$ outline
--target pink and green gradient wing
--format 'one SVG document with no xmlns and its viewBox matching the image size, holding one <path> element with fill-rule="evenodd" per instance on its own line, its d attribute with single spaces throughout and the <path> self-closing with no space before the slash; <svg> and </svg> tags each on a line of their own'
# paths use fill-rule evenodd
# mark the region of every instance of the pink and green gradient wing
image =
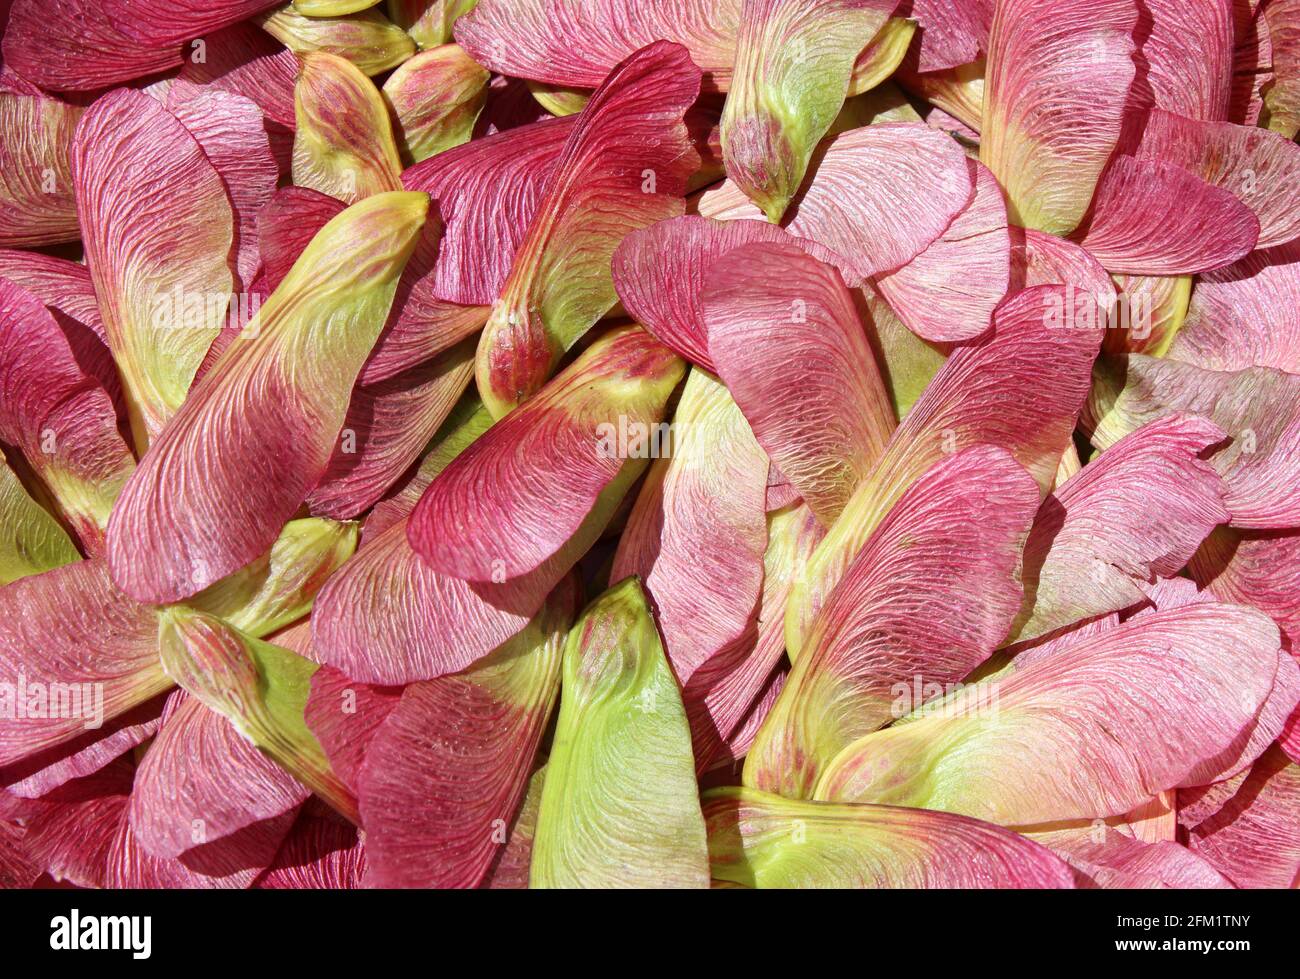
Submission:
<svg viewBox="0 0 1300 979">
<path fill-rule="evenodd" d="M 162 725 L 136 770 L 127 816 L 137 843 L 155 857 L 176 858 L 200 845 L 227 837 L 256 823 L 296 809 L 310 792 L 244 738 L 227 719 L 180 690 L 172 694 Z"/>
<path fill-rule="evenodd" d="M 502 582 L 530 573 L 549 560 L 580 527 L 605 489 L 636 458 L 601 436 L 608 430 L 637 427 L 646 432 L 662 420 L 668 399 L 685 370 L 681 360 L 643 331 L 632 326 L 600 339 L 535 397 L 496 424 L 432 481 L 412 514 L 409 531 L 411 543 L 434 571 L 473 582 Z"/>
<path fill-rule="evenodd" d="M 108 342 L 121 373 L 137 448 L 143 451 L 178 410 L 210 345 L 224 323 L 233 281 L 234 218 L 225 185 L 198 142 L 177 118 L 149 96 L 133 90 L 119 90 L 97 101 L 81 120 L 73 144 L 72 159 L 82 236 Z"/>
<path fill-rule="evenodd" d="M 37 94 L 29 95 L 0 91 L 0 245 L 7 247 L 37 247 L 76 241 L 80 236 L 69 154 L 74 132 L 82 114 L 83 109 Z"/>
<path fill-rule="evenodd" d="M 542 735 L 558 698 L 563 645 L 576 610 L 577 596 L 574 581 L 565 579 L 527 628 L 465 672 L 410 685 L 371 741 L 360 776 L 359 793 L 362 822 L 367 832 L 368 885 L 387 887 L 478 887 L 506 840 L 505 831 L 522 803 Z"/>
<path fill-rule="evenodd" d="M 941 460 L 903 494 L 854 559 L 811 625 L 786 684 L 746 760 L 745 785 L 793 798 L 810 798 L 822 773 L 841 749 L 907 713 L 974 670 L 999 647 L 1021 603 L 1020 552 L 1040 499 L 1036 482 L 1003 450 L 979 445 Z"/>
<path fill-rule="evenodd" d="M 324 752 L 305 721 L 312 674 L 320 667 L 288 650 L 237 631 L 217 618 L 176 605 L 160 612 L 158 647 L 161 662 L 168 675 L 205 708 L 227 720 L 239 735 L 305 787 L 349 819 L 357 821 L 356 798 L 333 771 Z M 280 780 L 281 790 L 288 792 L 290 783 Z"/>
<path fill-rule="evenodd" d="M 135 467 L 135 459 L 119 433 L 114 404 L 95 378 L 82 369 L 74 351 L 53 316 L 35 296 L 8 280 L 0 277 L 0 440 L 19 450 L 64 519 L 92 555 L 101 552 L 104 545 L 104 530 L 118 495 Z"/>
<path fill-rule="evenodd" d="M 261 637 L 293 623 L 309 613 L 315 597 L 327 579 L 351 557 L 356 548 L 359 534 L 357 525 L 318 518 L 301 518 L 286 524 L 270 549 L 243 568 L 187 600 L 191 608 L 220 618 L 228 625 Z"/>
<path fill-rule="evenodd" d="M 1176 412 L 1200 415 L 1212 421 L 1233 440 L 1210 460 L 1226 483 L 1225 503 L 1233 527 L 1247 529 L 1282 529 L 1300 526 L 1300 509 L 1295 490 L 1300 470 L 1300 377 L 1270 368 L 1249 368 L 1237 371 L 1210 371 L 1176 361 L 1134 354 L 1120 360 L 1099 362 L 1084 422 L 1096 447 L 1106 449 L 1143 425 Z"/>
<path fill-rule="evenodd" d="M 78 683 L 99 684 L 104 691 L 103 714 L 95 707 L 97 727 L 84 729 L 78 720 L 41 718 L 5 735 L 23 735 L 9 760 L 23 758 L 23 772 L 5 772 L 33 784 L 57 784 L 94 770 L 152 734 L 149 724 L 158 714 L 147 702 L 173 684 L 157 675 L 157 609 L 133 602 L 112 585 L 102 559 L 71 563 L 0 591 L 16 619 L 3 639 L 5 675 L 30 677 L 41 684 L 71 685 L 60 697 L 76 697 Z M 195 606 L 259 637 L 307 614 L 321 585 L 351 554 L 356 542 L 356 526 L 311 519 L 291 521 L 268 553 L 191 599 Z M 30 614 L 30 608 L 45 608 L 48 624 Z M 80 688 L 84 703 L 88 693 L 100 697 L 94 688 Z M 116 754 L 104 754 L 114 745 L 120 746 Z"/>
<path fill-rule="evenodd" d="M 634 505 L 615 554 L 611 574 L 614 581 L 637 574 L 655 608 L 667 655 L 677 678 L 686 685 L 696 671 L 737 644 L 753 640 L 750 634 L 762 587 L 764 551 L 767 543 L 765 502 L 769 462 L 726 387 L 709 374 L 693 369 L 686 381 L 669 433 L 671 442 L 659 441 L 659 450 Z"/>
<path fill-rule="evenodd" d="M 1078 241 L 1110 272 L 1143 275 L 1175 275 L 1207 271 L 1235 262 L 1256 248 L 1261 224 L 1253 211 L 1233 194 L 1214 185 L 1178 165 L 1157 160 L 1119 156 L 1108 166 L 1097 187 L 1092 213 Z"/>
<path fill-rule="evenodd" d="M 353 385 L 388 313 L 400 275 L 424 223 L 428 206 L 426 195 L 400 192 L 373 196 L 335 217 L 316 237 L 249 326 L 213 366 L 146 456 L 123 492 L 109 525 L 109 553 L 115 577 L 127 592 L 157 603 L 181 600 L 247 563 L 267 548 L 325 472 L 345 416 Z M 284 432 L 297 433 L 286 442 Z"/>
<path fill-rule="evenodd" d="M 75 544 L 55 518 L 30 496 L 16 475 L 0 456 L 0 587 L 18 579 L 41 573 L 77 560 L 81 557 Z"/>
<path fill-rule="evenodd" d="M 1148 587 L 1159 577 L 1175 577 L 1212 529 L 1228 521 L 1222 481 L 1213 467 L 1199 456 L 1226 437 L 1223 431 L 1204 418 L 1170 415 L 1139 429 L 1114 445 L 1055 490 L 1039 511 L 1024 551 L 1025 601 L 1009 639 L 1020 642 L 1053 632 L 1077 622 L 1146 602 Z"/>
<path fill-rule="evenodd" d="M 853 492 L 874 468 L 895 428 L 893 411 L 853 298 L 835 269 L 810 256 L 794 244 L 758 243 L 736 248 L 713 262 L 698 300 L 714 365 L 770 458 L 828 528 L 837 519 Z"/>
<path fill-rule="evenodd" d="M 1011 242 L 1004 194 L 989 170 L 975 160 L 968 161 L 975 189 L 972 199 L 944 233 L 911 262 L 874 280 L 875 287 L 908 327 L 919 336 L 930 342 L 958 342 L 972 339 L 988 331 L 995 309 L 1007 294 L 1011 276 Z"/>
<path fill-rule="evenodd" d="M 959 145 L 945 134 L 918 123 L 890 122 L 851 130 L 829 139 L 819 148 L 813 175 L 788 212 L 783 225 L 792 233 L 823 245 L 838 256 L 848 285 L 857 286 L 861 279 L 900 268 L 916 258 L 948 229 L 972 198 L 972 175 Z"/>
<path fill-rule="evenodd" d="M 377 193 L 401 190 L 401 162 L 388 108 L 375 84 L 347 59 L 324 52 L 313 52 L 303 57 L 295 89 L 296 128 L 293 155 L 293 184 L 318 191 L 351 204 Z"/>
<path fill-rule="evenodd" d="M 615 586 L 590 605 L 569 634 L 563 654 L 561 703 L 542 793 L 531 862 L 531 888 L 612 887 L 704 888 L 708 885 L 708 854 L 691 749 L 691 736 L 681 696 L 638 580 L 632 577 Z"/>
<path fill-rule="evenodd" d="M 1154 110 L 1148 118 L 1136 155 L 1141 159 L 1163 160 L 1186 169 L 1212 185 L 1233 194 L 1257 215 L 1261 228 L 1256 248 L 1264 249 L 1284 244 L 1300 235 L 1300 147 L 1275 133 L 1227 122 L 1204 122 L 1166 111 Z"/>
<path fill-rule="evenodd" d="M 896 4 L 895 0 L 832 0 L 818 3 L 807 0 L 745 0 L 742 7 L 733 78 L 720 126 L 727 174 L 772 221 L 778 223 L 803 181 L 814 150 L 837 116 L 848 93 L 855 62 L 869 40 L 881 30 Z"/>
<path fill-rule="evenodd" d="M 786 618 L 786 649 L 797 655 L 806 629 L 870 534 L 910 484 L 946 454 L 981 443 L 1004 448 L 1035 478 L 1044 496 L 1052 484 L 1088 391 L 1088 370 L 1100 346 L 1100 328 L 1061 329 L 1053 326 L 1049 313 L 1066 301 L 1066 290 L 1059 286 L 1037 286 L 1018 293 L 999 306 L 990 335 L 953 352 L 895 433 L 870 478 L 859 486 L 807 565 L 790 600 Z M 1006 409 L 1010 403 L 1018 405 L 1014 413 Z"/>
<path fill-rule="evenodd" d="M 682 47 L 661 42 L 637 52 L 614 70 L 577 119 L 481 336 L 476 371 L 479 394 L 497 418 L 538 391 L 561 356 L 618 302 L 610 271 L 611 256 L 625 234 L 683 212 L 686 182 L 700 164 L 683 117 L 699 94 L 699 73 Z"/>
<path fill-rule="evenodd" d="M 1254 252 L 1235 264 L 1199 276 L 1190 300 L 1186 321 L 1168 351 L 1169 358 L 1214 371 L 1237 371 L 1253 367 L 1273 368 L 1293 374 L 1300 373 L 1300 241 Z"/>
<path fill-rule="evenodd" d="M 980 157 L 1006 191 L 1011 222 L 1026 228 L 1062 235 L 1072 232 L 1084 218 L 1103 169 L 1120 140 L 1126 101 L 1136 73 L 1134 34 L 1140 19 L 1135 0 L 1000 0 L 992 20 L 982 117 Z"/>
<path fill-rule="evenodd" d="M 395 118 L 399 147 L 406 162 L 417 163 L 470 140 L 477 120 L 486 102 L 490 74 L 456 45 L 450 44 L 421 52 L 398 68 L 384 84 L 382 93 Z"/>
<path fill-rule="evenodd" d="M 845 748 L 824 773 L 815 793 L 818 799 L 916 806 L 959 813 L 1010 826 L 1121 815 L 1184 780 L 1199 765 L 1223 752 L 1253 723 L 1271 691 L 1277 669 L 1280 639 L 1275 625 L 1261 613 L 1240 606 L 1201 603 L 1145 615 L 1069 645 L 1005 676 L 962 688 L 909 721 L 865 737 Z M 998 771 L 995 784 L 986 775 Z"/>
<path fill-rule="evenodd" d="M 750 788 L 728 787 L 707 791 L 703 798 L 712 878 L 752 888 L 905 889 L 964 888 L 1070 888 L 1075 884 L 1069 867 L 1044 847 L 1020 835 L 988 823 L 944 812 L 879 805 L 858 805 L 792 800 Z"/>
<path fill-rule="evenodd" d="M 502 75 L 579 88 L 596 88 L 623 59 L 654 41 L 665 40 L 683 45 L 704 74 L 710 91 L 725 91 L 731 79 L 743 0 L 691 0 L 668 4 L 647 4 L 629 0 L 598 0 L 576 3 L 565 0 L 480 0 L 473 11 L 455 22 L 454 37 L 477 62 Z"/>
<path fill-rule="evenodd" d="M 47 771 L 39 777 L 66 780 L 110 744 L 123 742 L 123 751 L 142 738 L 127 730 L 114 740 L 123 724 L 137 729 L 157 714 L 136 710 L 173 684 L 158 672 L 158 609 L 133 602 L 113 585 L 103 559 L 72 562 L 45 573 L 21 579 L 0 590 L 0 599 L 9 618 L 0 640 L 0 673 L 15 684 L 23 677 L 44 685 L 63 684 L 59 697 L 93 696 L 96 728 L 64 710 L 66 716 L 27 718 L 15 714 L 0 736 L 0 765 L 31 757 L 48 748 L 69 744 L 63 752 L 27 763 L 56 768 L 61 760 L 69 774 Z M 267 554 L 191 599 L 195 607 L 259 636 L 307 614 L 322 583 L 350 555 L 356 539 L 356 526 L 308 519 L 290 522 Z M 84 748 L 87 756 L 78 759 L 67 756 Z M 123 716 L 124 722 L 101 727 Z"/>
<path fill-rule="evenodd" d="M 601 536 L 646 466 L 645 459 L 629 458 L 599 494 L 570 538 L 557 542 L 551 530 L 532 547 L 558 548 L 533 571 L 510 580 L 473 582 L 438 572 L 413 549 L 414 526 L 408 517 L 420 494 L 467 445 L 476 445 L 490 418 L 485 408 L 470 414 L 427 460 L 431 471 L 416 478 L 413 492 L 396 495 L 385 505 L 382 528 L 367 534 L 364 550 L 324 589 L 312 620 L 316 657 L 363 683 L 400 684 L 457 673 L 498 647 L 525 626 L 561 579 Z M 623 330 L 595 345 L 583 355 L 589 362 L 616 369 L 639 359 L 615 356 L 619 350 L 639 350 L 648 363 L 658 363 L 660 370 L 641 377 L 626 376 L 622 385 L 604 385 L 607 415 L 616 419 L 626 401 L 646 397 L 645 388 L 659 388 L 682 371 L 681 361 L 663 362 L 664 351 L 638 330 Z M 498 459 L 481 459 L 473 468 L 509 460 L 528 493 L 517 501 L 494 496 L 496 505 L 508 504 L 517 519 L 524 519 L 538 505 L 550 506 L 543 493 L 545 468 L 530 469 L 526 464 L 535 445 L 515 439 L 496 442 Z M 599 448 L 597 432 L 587 430 L 589 460 Z M 534 416 L 542 428 L 556 420 L 554 414 Z M 477 539 L 476 552 L 492 537 Z M 657 396 L 666 398 L 676 380 Z M 552 384 L 570 383 L 563 375 Z"/>
</svg>

